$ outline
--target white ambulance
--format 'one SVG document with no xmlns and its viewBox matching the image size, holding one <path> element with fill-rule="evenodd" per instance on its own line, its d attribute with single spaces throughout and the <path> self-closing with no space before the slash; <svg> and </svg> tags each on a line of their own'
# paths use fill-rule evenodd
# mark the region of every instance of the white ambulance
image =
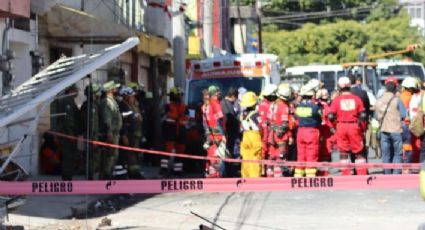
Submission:
<svg viewBox="0 0 425 230">
<path fill-rule="evenodd" d="M 202 91 L 212 85 L 219 86 L 224 97 L 230 87 L 237 89 L 243 87 L 249 91 L 253 91 L 258 95 L 260 94 L 265 85 L 272 83 L 279 84 L 280 80 L 280 67 L 277 55 L 267 54 L 242 54 L 240 55 L 230 55 L 222 56 L 196 61 L 191 61 L 187 80 L 186 97 L 186 102 L 190 109 L 195 109 L 202 101 Z"/>
</svg>

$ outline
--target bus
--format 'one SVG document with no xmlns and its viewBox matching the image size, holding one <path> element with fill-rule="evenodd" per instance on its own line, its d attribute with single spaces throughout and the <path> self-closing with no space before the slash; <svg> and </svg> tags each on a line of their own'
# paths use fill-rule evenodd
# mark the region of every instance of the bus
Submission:
<svg viewBox="0 0 425 230">
<path fill-rule="evenodd" d="M 282 79 L 285 79 L 285 76 L 302 75 L 306 75 L 313 79 L 317 79 L 323 82 L 325 88 L 330 92 L 331 92 L 337 89 L 337 79 L 340 77 L 345 75 L 345 71 L 341 65 L 320 65 L 312 64 L 314 65 L 296 66 L 290 67 L 285 70 L 285 74 Z"/>
</svg>

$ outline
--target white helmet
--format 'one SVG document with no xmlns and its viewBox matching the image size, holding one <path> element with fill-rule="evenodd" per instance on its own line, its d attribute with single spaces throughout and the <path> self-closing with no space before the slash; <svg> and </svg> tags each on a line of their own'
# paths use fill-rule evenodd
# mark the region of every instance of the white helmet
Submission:
<svg viewBox="0 0 425 230">
<path fill-rule="evenodd" d="M 291 91 L 291 87 L 287 83 L 283 83 L 279 85 L 276 93 L 277 97 L 278 97 L 285 100 L 289 100 L 290 97 L 292 93 Z"/>
<path fill-rule="evenodd" d="M 312 79 L 308 81 L 306 85 L 309 85 L 310 88 L 315 91 L 318 91 L 320 87 L 320 81 L 317 79 Z"/>
<path fill-rule="evenodd" d="M 303 96 L 314 96 L 315 93 L 314 88 L 312 84 L 305 84 L 307 85 L 302 86 L 300 91 L 300 95 Z"/>
<path fill-rule="evenodd" d="M 296 84 L 292 84 L 294 85 L 291 85 L 291 88 L 294 93 L 299 93 L 300 91 L 300 85 Z"/>
<path fill-rule="evenodd" d="M 345 76 L 341 77 L 338 80 L 338 85 L 340 88 L 344 88 L 349 87 L 351 86 L 351 82 L 349 78 Z"/>
<path fill-rule="evenodd" d="M 407 88 L 418 88 L 418 80 L 416 78 L 412 77 L 406 77 L 402 82 L 402 87 Z"/>
<path fill-rule="evenodd" d="M 325 88 L 321 88 L 323 89 L 319 89 L 316 94 L 316 98 L 321 99 L 327 100 L 329 97 L 329 93 L 327 89 Z"/>
<path fill-rule="evenodd" d="M 270 84 L 266 85 L 263 92 L 263 96 L 268 96 L 275 95 L 278 87 L 274 84 Z"/>
</svg>

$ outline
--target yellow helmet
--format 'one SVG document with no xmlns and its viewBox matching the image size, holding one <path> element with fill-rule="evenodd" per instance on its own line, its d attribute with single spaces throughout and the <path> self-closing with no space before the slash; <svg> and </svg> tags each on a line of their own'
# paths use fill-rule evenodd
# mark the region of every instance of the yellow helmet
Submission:
<svg viewBox="0 0 425 230">
<path fill-rule="evenodd" d="M 251 91 L 250 91 L 246 93 L 245 93 L 242 98 L 240 106 L 241 105 L 242 107 L 246 107 L 246 108 L 254 106 L 257 102 L 257 97 L 255 93 Z"/>
<path fill-rule="evenodd" d="M 171 89 L 170 87 L 169 95 L 173 94 L 174 95 L 179 95 L 183 94 L 183 90 L 179 87 L 172 87 Z"/>
</svg>

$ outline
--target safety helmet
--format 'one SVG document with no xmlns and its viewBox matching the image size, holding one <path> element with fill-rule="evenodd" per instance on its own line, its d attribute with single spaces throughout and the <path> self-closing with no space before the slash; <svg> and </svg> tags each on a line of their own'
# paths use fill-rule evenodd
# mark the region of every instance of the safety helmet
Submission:
<svg viewBox="0 0 425 230">
<path fill-rule="evenodd" d="M 285 100 L 289 100 L 290 97 L 292 93 L 289 84 L 285 83 L 283 83 L 279 85 L 276 93 L 276 96 L 280 98 Z"/>
<path fill-rule="evenodd" d="M 267 85 L 266 85 L 263 92 L 263 96 L 270 96 L 276 94 L 276 92 L 278 87 L 274 84 L 269 84 Z"/>
<path fill-rule="evenodd" d="M 126 87 L 122 87 L 119 92 L 120 95 L 123 96 L 130 96 L 135 95 L 135 93 L 133 89 L 129 87 L 125 86 Z"/>
<path fill-rule="evenodd" d="M 170 87 L 169 94 L 170 95 L 179 95 L 183 94 L 183 90 L 179 87 L 172 87 L 171 89 Z"/>
<path fill-rule="evenodd" d="M 402 82 L 402 87 L 407 88 L 418 88 L 418 80 L 416 78 L 412 77 L 406 77 Z"/>
<path fill-rule="evenodd" d="M 220 91 L 220 88 L 218 86 L 212 85 L 208 87 L 208 93 L 211 95 L 213 95 Z"/>
<path fill-rule="evenodd" d="M 134 90 L 139 90 L 140 88 L 139 84 L 138 84 L 135 82 L 129 82 L 128 81 L 127 86 L 133 89 Z"/>
<path fill-rule="evenodd" d="M 320 81 L 317 79 L 312 79 L 308 81 L 306 85 L 310 85 L 309 86 L 313 91 L 315 91 L 319 90 L 320 86 Z"/>
<path fill-rule="evenodd" d="M 301 92 L 300 91 L 300 86 L 297 84 L 293 84 L 295 85 L 291 85 L 292 92 L 297 93 Z"/>
<path fill-rule="evenodd" d="M 389 77 L 387 77 L 384 82 L 385 85 L 389 83 L 391 83 L 395 84 L 396 87 L 398 85 L 398 81 L 396 77 L 392 76 Z"/>
<path fill-rule="evenodd" d="M 338 84 L 339 88 L 340 88 L 343 89 L 341 88 L 351 87 L 351 82 L 349 78 L 345 76 L 341 77 L 338 80 Z"/>
<path fill-rule="evenodd" d="M 242 97 L 241 103 L 240 104 L 241 106 L 246 108 L 254 106 L 257 102 L 257 97 L 255 93 L 251 91 L 247 91 Z"/>
<path fill-rule="evenodd" d="M 327 89 L 325 88 L 321 88 L 323 89 L 319 89 L 316 94 L 316 98 L 318 99 L 322 99 L 327 100 L 329 97 L 329 93 Z"/>
<path fill-rule="evenodd" d="M 309 84 L 311 85 L 307 84 L 303 86 L 302 86 L 300 91 L 300 95 L 303 96 L 314 96 L 315 94 L 315 92 L 313 86 L 315 85 Z"/>
</svg>

